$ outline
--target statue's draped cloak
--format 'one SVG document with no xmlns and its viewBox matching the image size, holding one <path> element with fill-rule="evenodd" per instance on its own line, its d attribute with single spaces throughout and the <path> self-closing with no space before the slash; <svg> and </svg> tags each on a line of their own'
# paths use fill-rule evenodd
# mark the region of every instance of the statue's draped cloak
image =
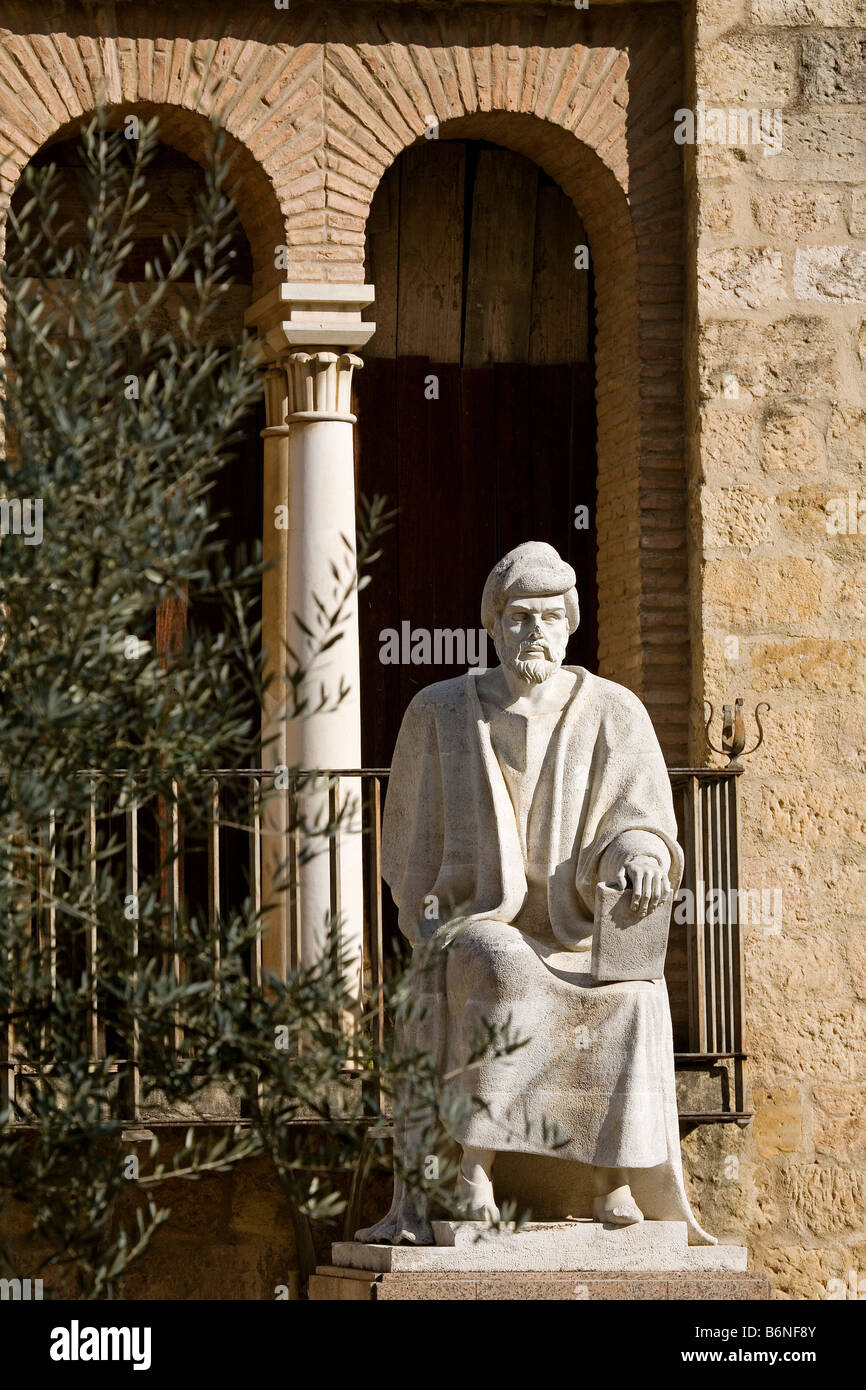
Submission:
<svg viewBox="0 0 866 1390">
<path fill-rule="evenodd" d="M 405 715 L 393 757 L 383 825 L 382 870 L 398 907 L 401 930 L 414 945 L 438 932 L 450 941 L 436 969 L 425 972 L 430 991 L 421 1044 L 435 1051 L 443 1067 L 460 1066 L 483 1022 L 506 1023 L 530 1042 L 510 1057 L 484 1062 L 460 1083 L 486 1103 L 453 1136 L 465 1145 L 527 1153 L 551 1153 L 544 1125 L 552 1121 L 564 1143 L 555 1154 L 576 1162 L 628 1169 L 633 1194 L 648 1218 L 687 1221 L 691 1243 L 713 1243 L 691 1213 L 682 1177 L 668 996 L 664 981 L 595 985 L 588 974 L 595 889 L 604 852 L 628 831 L 646 831 L 664 841 L 671 856 L 670 881 L 677 888 L 683 866 L 667 771 L 651 722 L 640 700 L 625 688 L 571 666 L 576 679 L 544 761 L 531 809 L 532 842 L 547 849 L 547 919 L 542 930 L 522 931 L 531 899 L 515 813 L 476 690 L 477 672 L 429 686 L 413 699 Z"/>
</svg>

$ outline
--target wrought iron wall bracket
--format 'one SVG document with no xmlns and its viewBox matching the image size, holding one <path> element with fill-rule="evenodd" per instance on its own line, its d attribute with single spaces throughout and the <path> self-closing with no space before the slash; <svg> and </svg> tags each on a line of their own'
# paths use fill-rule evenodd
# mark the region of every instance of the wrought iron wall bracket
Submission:
<svg viewBox="0 0 866 1390">
<path fill-rule="evenodd" d="M 737 697 L 733 706 L 724 703 L 722 718 L 722 747 L 717 749 L 710 737 L 710 726 L 714 717 L 713 703 L 706 699 L 703 704 L 710 710 L 705 722 L 705 730 L 708 745 L 712 751 L 728 758 L 728 768 L 738 768 L 742 766 L 739 760 L 741 756 L 750 756 L 764 743 L 765 733 L 761 717 L 761 710 L 770 712 L 770 704 L 764 700 L 755 707 L 754 715 L 758 730 L 758 738 L 751 749 L 746 749 L 745 721 L 742 713 L 744 702 L 743 697 Z"/>
</svg>

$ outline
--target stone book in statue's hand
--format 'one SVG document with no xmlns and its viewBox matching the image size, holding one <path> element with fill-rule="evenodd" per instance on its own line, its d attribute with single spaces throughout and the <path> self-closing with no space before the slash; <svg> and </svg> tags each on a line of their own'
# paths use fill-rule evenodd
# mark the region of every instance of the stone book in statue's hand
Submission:
<svg viewBox="0 0 866 1390">
<path fill-rule="evenodd" d="M 618 884 L 599 883 L 596 888 L 591 963 L 591 976 L 599 983 L 632 980 L 656 980 L 663 976 L 673 898 L 673 892 L 669 889 L 656 908 L 640 915 L 631 908 L 633 893 L 631 888 L 622 889 Z"/>
</svg>

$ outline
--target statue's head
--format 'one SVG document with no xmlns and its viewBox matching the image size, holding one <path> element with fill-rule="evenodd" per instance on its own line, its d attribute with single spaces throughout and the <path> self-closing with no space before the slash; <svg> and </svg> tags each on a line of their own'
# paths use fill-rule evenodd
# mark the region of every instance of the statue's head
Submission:
<svg viewBox="0 0 866 1390">
<path fill-rule="evenodd" d="M 503 666 L 511 668 L 524 680 L 535 684 L 546 680 L 563 662 L 569 636 L 580 624 L 575 572 L 550 545 L 542 542 L 527 542 L 510 551 L 494 566 L 484 586 L 481 609 L 482 623 L 493 640 L 497 655 Z"/>
</svg>

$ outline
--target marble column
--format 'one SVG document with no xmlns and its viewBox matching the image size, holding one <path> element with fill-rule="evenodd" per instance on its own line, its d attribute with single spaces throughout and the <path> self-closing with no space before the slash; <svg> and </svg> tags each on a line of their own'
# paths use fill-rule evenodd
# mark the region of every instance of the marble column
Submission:
<svg viewBox="0 0 866 1390">
<path fill-rule="evenodd" d="M 264 437 L 264 554 L 271 567 L 263 585 L 263 638 L 275 678 L 263 711 L 263 765 L 310 771 L 350 770 L 361 767 L 361 714 L 357 599 L 352 586 L 355 558 L 354 417 L 350 410 L 352 375 L 363 363 L 350 349 L 365 344 L 376 325 L 361 321 L 361 310 L 374 298 L 370 285 L 282 285 L 249 309 L 246 321 L 257 329 L 260 356 L 265 372 L 267 422 Z M 327 941 L 326 918 L 335 906 L 340 912 L 342 951 L 352 989 L 358 990 L 363 926 L 362 842 L 360 832 L 360 779 L 341 778 L 340 799 L 358 807 L 342 824 L 339 836 L 339 872 L 335 881 L 326 837 L 310 834 L 301 843 L 314 856 L 299 869 L 298 935 L 294 942 L 288 893 L 273 893 L 274 877 L 289 852 L 286 798 L 269 798 L 263 824 L 263 894 L 270 907 L 263 947 L 264 968 L 282 973 L 296 963 L 312 964 L 321 957 Z M 285 721 L 286 687 L 280 676 L 287 664 L 299 662 L 307 673 L 299 691 L 302 715 Z M 322 783 L 307 789 L 300 802 L 308 826 L 328 822 L 328 791 Z M 323 651 L 322 642 L 335 634 L 339 639 Z"/>
</svg>

